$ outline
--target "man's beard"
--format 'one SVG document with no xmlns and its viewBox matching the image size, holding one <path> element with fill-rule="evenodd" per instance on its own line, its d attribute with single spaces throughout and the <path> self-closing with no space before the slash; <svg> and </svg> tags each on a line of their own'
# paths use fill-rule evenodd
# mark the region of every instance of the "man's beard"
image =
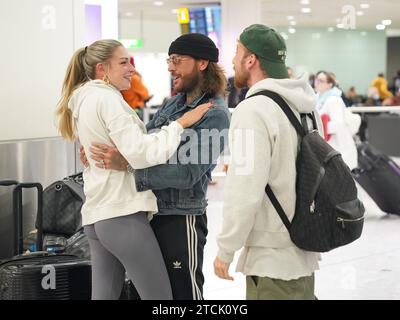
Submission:
<svg viewBox="0 0 400 320">
<path fill-rule="evenodd" d="M 235 71 L 234 83 L 235 87 L 240 89 L 248 86 L 249 72 L 245 70 L 241 72 Z M 241 67 L 242 71 L 244 68 L 242 65 Z"/>
<path fill-rule="evenodd" d="M 190 93 L 198 89 L 199 85 L 200 85 L 201 77 L 200 73 L 193 70 L 191 74 L 186 76 L 185 75 L 185 79 L 183 79 L 181 89 L 180 87 L 179 92 L 186 93 Z"/>
</svg>

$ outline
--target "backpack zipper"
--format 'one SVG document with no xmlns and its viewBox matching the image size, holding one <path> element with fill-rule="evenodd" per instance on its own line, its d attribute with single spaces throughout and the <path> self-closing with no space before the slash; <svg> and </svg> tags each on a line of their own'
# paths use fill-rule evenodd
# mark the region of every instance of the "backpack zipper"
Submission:
<svg viewBox="0 0 400 320">
<path fill-rule="evenodd" d="M 313 214 L 314 214 L 315 210 L 315 200 L 311 203 L 310 208 L 310 213 Z"/>
<path fill-rule="evenodd" d="M 342 224 L 342 228 L 345 229 L 345 222 L 356 222 L 360 221 L 364 219 L 364 216 L 356 219 L 346 219 L 339 217 L 337 218 L 337 222 L 341 222 Z"/>
</svg>

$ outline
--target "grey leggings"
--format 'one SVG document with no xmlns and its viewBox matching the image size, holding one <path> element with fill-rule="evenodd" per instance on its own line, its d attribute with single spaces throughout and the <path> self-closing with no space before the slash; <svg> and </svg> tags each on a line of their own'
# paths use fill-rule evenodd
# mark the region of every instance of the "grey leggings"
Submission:
<svg viewBox="0 0 400 320">
<path fill-rule="evenodd" d="M 135 286 L 142 300 L 172 300 L 171 287 L 163 258 L 157 241 L 147 218 L 147 214 L 143 212 L 101 221 L 84 227 L 85 232 L 89 240 L 92 266 L 92 300 L 117 300 L 120 296 L 125 278 L 125 271 Z"/>
</svg>

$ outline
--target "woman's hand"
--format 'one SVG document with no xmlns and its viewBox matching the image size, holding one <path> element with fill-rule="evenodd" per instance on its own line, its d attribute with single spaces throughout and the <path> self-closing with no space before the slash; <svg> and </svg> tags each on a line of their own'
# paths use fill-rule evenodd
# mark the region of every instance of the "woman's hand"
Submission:
<svg viewBox="0 0 400 320">
<path fill-rule="evenodd" d="M 186 128 L 191 126 L 200 120 L 204 115 L 206 113 L 210 110 L 209 109 L 213 107 L 213 104 L 209 102 L 209 103 L 202 104 L 190 111 L 185 113 L 182 117 L 181 117 L 176 121 L 184 128 Z"/>
</svg>

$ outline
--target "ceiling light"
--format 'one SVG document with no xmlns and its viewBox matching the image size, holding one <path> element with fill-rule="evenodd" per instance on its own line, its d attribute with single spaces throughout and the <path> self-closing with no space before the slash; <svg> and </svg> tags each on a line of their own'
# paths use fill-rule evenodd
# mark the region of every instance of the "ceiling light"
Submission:
<svg viewBox="0 0 400 320">
<path fill-rule="evenodd" d="M 376 27 L 377 30 L 383 30 L 387 27 L 385 25 L 381 24 L 377 24 Z"/>
<path fill-rule="evenodd" d="M 173 14 L 178 14 L 178 9 L 172 9 L 171 12 Z"/>
<path fill-rule="evenodd" d="M 344 29 L 344 24 L 340 23 L 335 26 L 339 29 Z"/>
<path fill-rule="evenodd" d="M 364 12 L 362 11 L 358 11 L 356 12 L 357 16 L 363 16 L 364 14 Z"/>
<path fill-rule="evenodd" d="M 294 18 L 294 16 L 287 16 L 288 21 L 289 20 L 293 20 Z"/>
<path fill-rule="evenodd" d="M 289 21 L 290 25 L 294 26 L 298 24 L 297 23 L 296 21 L 290 21 L 290 23 Z"/>
<path fill-rule="evenodd" d="M 131 12 L 127 12 L 126 11 L 125 16 L 129 17 L 133 16 L 133 13 Z"/>
<path fill-rule="evenodd" d="M 304 13 L 311 13 L 311 8 L 305 7 L 301 9 L 301 12 Z"/>
<path fill-rule="evenodd" d="M 363 9 L 367 9 L 371 7 L 370 6 L 368 3 L 364 3 L 359 6 Z"/>
<path fill-rule="evenodd" d="M 163 6 L 164 4 L 164 2 L 162 1 L 155 1 L 152 3 L 156 6 Z"/>
<path fill-rule="evenodd" d="M 309 5 L 310 3 L 310 1 L 308 0 L 302 0 L 299 2 L 303 5 Z"/>
<path fill-rule="evenodd" d="M 292 34 L 296 33 L 296 29 L 291 27 L 288 29 L 288 32 Z"/>
<path fill-rule="evenodd" d="M 333 27 L 329 27 L 328 30 L 328 32 L 334 32 L 334 28 Z"/>
<path fill-rule="evenodd" d="M 383 25 L 388 26 L 392 24 L 392 21 L 389 19 L 385 20 L 383 20 L 382 23 Z"/>
</svg>

